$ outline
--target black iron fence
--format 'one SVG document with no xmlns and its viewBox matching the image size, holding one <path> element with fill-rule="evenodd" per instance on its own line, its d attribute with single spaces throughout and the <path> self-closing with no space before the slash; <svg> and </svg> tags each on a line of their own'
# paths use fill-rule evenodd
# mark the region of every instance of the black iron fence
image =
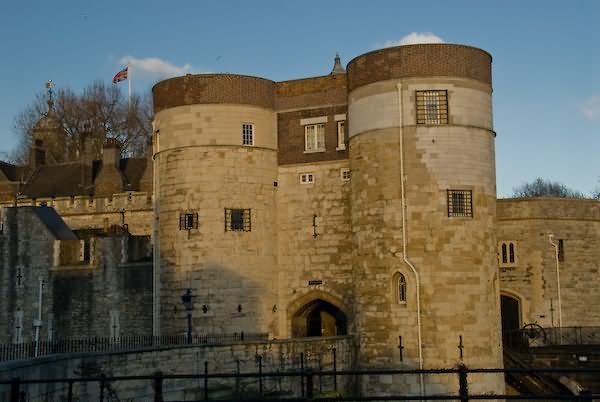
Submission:
<svg viewBox="0 0 600 402">
<path fill-rule="evenodd" d="M 173 402 L 180 401 L 217 401 L 221 402 L 246 401 L 308 401 L 312 400 L 329 401 L 399 401 L 444 400 L 448 401 L 491 400 L 537 400 L 552 401 L 566 400 L 591 402 L 600 396 L 587 391 L 582 391 L 577 395 L 565 393 L 547 393 L 520 395 L 494 394 L 478 394 L 470 391 L 469 387 L 478 381 L 476 375 L 494 375 L 544 373 L 562 373 L 566 374 L 585 373 L 600 374 L 600 369 L 566 368 L 490 369 L 470 369 L 463 365 L 450 369 L 418 370 L 400 370 L 396 369 L 378 370 L 334 370 L 321 371 L 308 369 L 286 372 L 262 372 L 260 364 L 258 372 L 248 373 L 209 373 L 208 362 L 204 362 L 204 373 L 170 375 L 156 372 L 152 375 L 140 376 L 104 376 L 80 378 L 34 379 L 14 378 L 8 381 L 0 381 L 0 395 L 9 395 L 8 402 L 32 401 L 37 399 L 28 394 L 28 389 L 36 385 L 62 385 L 55 390 L 56 395 L 44 394 L 44 401 L 97 401 L 102 402 L 126 400 L 131 401 Z M 378 387 L 365 388 L 359 384 L 366 382 L 373 382 L 385 378 L 382 383 L 389 384 L 389 378 L 396 376 L 427 377 L 432 384 L 436 382 L 435 376 L 454 376 L 455 390 L 443 393 L 427 392 L 428 385 L 423 386 L 425 391 L 408 394 L 401 391 L 378 393 Z M 166 382 L 187 380 L 199 384 L 200 399 L 169 399 L 164 387 Z M 285 396 L 266 392 L 266 382 L 281 381 L 281 379 L 291 379 L 301 384 L 299 392 Z M 217 395 L 212 384 L 223 379 L 233 380 L 237 387 L 242 379 L 253 379 L 256 386 L 253 390 L 246 389 L 241 393 L 239 388 L 232 387 L 227 395 L 221 393 Z M 120 400 L 115 385 L 128 382 L 143 382 L 150 392 L 141 392 L 140 398 L 129 395 Z M 316 385 L 321 377 L 332 378 L 330 390 L 319 390 Z M 77 389 L 83 384 L 94 384 L 95 387 L 86 387 L 86 394 L 78 394 Z M 90 393 L 91 388 L 95 391 Z"/>
<path fill-rule="evenodd" d="M 38 356 L 63 353 L 104 352 L 129 351 L 143 349 L 169 347 L 182 345 L 221 345 L 252 341 L 268 341 L 268 333 L 250 333 L 240 332 L 228 334 L 204 334 L 192 336 L 191 343 L 187 335 L 175 336 L 140 336 L 106 337 L 93 337 L 47 341 L 29 342 L 14 344 L 0 344 L 0 361 L 4 361 L 31 358 Z"/>
<path fill-rule="evenodd" d="M 556 346 L 567 345 L 600 345 L 600 327 L 554 327 L 544 328 L 538 325 L 533 324 L 529 324 L 518 330 L 504 332 L 503 337 L 504 345 L 513 349 L 525 349 L 531 347 Z"/>
</svg>

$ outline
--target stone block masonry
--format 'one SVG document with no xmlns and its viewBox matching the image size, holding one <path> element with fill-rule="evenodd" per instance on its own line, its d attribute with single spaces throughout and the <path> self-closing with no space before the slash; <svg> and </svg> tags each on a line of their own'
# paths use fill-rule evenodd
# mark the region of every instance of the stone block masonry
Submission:
<svg viewBox="0 0 600 402">
<path fill-rule="evenodd" d="M 83 377 L 152 375 L 159 371 L 165 374 L 204 374 L 206 365 L 209 374 L 222 373 L 258 373 L 260 364 L 263 372 L 299 372 L 302 366 L 306 369 L 333 370 L 333 357 L 335 348 L 337 370 L 349 370 L 354 368 L 354 348 L 352 337 L 337 337 L 322 339 L 275 340 L 263 343 L 255 342 L 217 346 L 195 347 L 184 347 L 123 353 L 67 355 L 36 359 L 26 362 L 7 363 L 0 365 L 0 380 L 18 377 L 25 379 L 46 379 L 72 377 Z M 211 399 L 234 399 L 238 397 L 259 396 L 259 380 L 255 378 L 225 379 L 211 378 L 208 383 L 208 392 Z M 204 383 L 202 379 L 164 380 L 163 389 L 165 400 L 202 400 L 204 395 Z M 110 393 L 120 400 L 148 400 L 153 398 L 152 380 L 111 383 L 104 396 Z M 298 376 L 276 379 L 263 378 L 263 394 L 284 397 L 299 397 L 301 393 L 301 381 Z M 56 402 L 66 400 L 67 384 L 51 384 L 31 385 L 26 388 L 28 402 Z M 75 384 L 74 393 L 81 400 L 99 400 L 98 384 Z M 333 380 L 330 375 L 315 379 L 315 393 L 333 390 Z M 341 391 L 347 393 L 353 388 L 349 377 L 339 380 L 338 386 Z M 9 400 L 7 387 L 0 387 L 0 401 Z M 304 357 L 304 364 L 299 360 Z"/>
</svg>

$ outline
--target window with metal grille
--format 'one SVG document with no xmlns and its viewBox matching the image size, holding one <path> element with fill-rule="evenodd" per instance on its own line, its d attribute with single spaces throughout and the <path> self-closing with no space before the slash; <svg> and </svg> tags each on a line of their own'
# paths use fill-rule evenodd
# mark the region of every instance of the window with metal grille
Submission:
<svg viewBox="0 0 600 402">
<path fill-rule="evenodd" d="M 244 231 L 248 232 L 251 231 L 251 209 L 235 209 L 225 208 L 225 231 Z"/>
<path fill-rule="evenodd" d="M 180 230 L 186 230 L 197 229 L 198 227 L 198 214 L 196 213 L 181 213 L 180 216 L 179 226 Z"/>
<path fill-rule="evenodd" d="M 250 123 L 243 123 L 242 126 L 242 135 L 243 145 L 254 145 L 253 136 L 254 128 L 254 124 Z"/>
<path fill-rule="evenodd" d="M 325 124 L 314 124 L 310 125 L 305 125 L 305 152 L 321 152 L 325 151 Z"/>
<path fill-rule="evenodd" d="M 472 204 L 472 190 L 447 190 L 448 217 L 473 217 Z"/>
<path fill-rule="evenodd" d="M 426 91 L 416 91 L 416 116 L 417 124 L 437 125 L 448 124 L 448 105 L 447 90 L 428 90 Z"/>
</svg>

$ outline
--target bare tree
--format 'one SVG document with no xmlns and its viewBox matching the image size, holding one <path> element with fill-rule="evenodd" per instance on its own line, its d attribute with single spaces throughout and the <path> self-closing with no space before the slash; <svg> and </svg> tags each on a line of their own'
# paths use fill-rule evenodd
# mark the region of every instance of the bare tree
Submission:
<svg viewBox="0 0 600 402">
<path fill-rule="evenodd" d="M 543 179 L 541 178 L 537 178 L 533 182 L 521 184 L 513 189 L 513 196 L 521 198 L 546 197 L 573 198 L 587 198 L 584 194 L 578 191 L 573 190 L 561 183 Z"/>
<path fill-rule="evenodd" d="M 81 152 L 82 140 L 85 135 L 91 141 L 92 151 L 99 158 L 104 141 L 108 137 L 116 138 L 121 142 L 124 155 L 137 156 L 144 153 L 151 134 L 152 104 L 150 95 L 145 96 L 133 95 L 130 106 L 127 98 L 118 85 L 106 84 L 101 81 L 94 81 L 79 94 L 68 88 L 63 88 L 54 93 L 54 112 L 62 125 L 65 138 L 65 156 L 67 160 L 75 160 Z M 10 159 L 17 163 L 26 163 L 30 148 L 32 129 L 42 116 L 48 112 L 48 93 L 39 93 L 31 104 L 27 106 L 14 119 L 14 129 L 19 139 L 18 146 L 11 152 Z"/>
</svg>

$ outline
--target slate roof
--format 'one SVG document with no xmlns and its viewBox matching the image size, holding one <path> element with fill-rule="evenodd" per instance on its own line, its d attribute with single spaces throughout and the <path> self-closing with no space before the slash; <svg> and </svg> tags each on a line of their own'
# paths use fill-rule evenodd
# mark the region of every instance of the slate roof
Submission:
<svg viewBox="0 0 600 402">
<path fill-rule="evenodd" d="M 19 177 L 19 171 L 23 169 L 20 167 L 6 162 L 0 161 L 0 169 L 9 181 L 17 181 Z"/>
<path fill-rule="evenodd" d="M 77 240 L 78 238 L 71 230 L 53 208 L 45 206 L 35 206 L 26 208 L 31 208 L 40 220 L 54 236 L 57 240 Z"/>
<path fill-rule="evenodd" d="M 97 160 L 89 164 L 83 165 L 79 162 L 70 162 L 52 165 L 43 165 L 36 169 L 21 191 L 21 195 L 31 198 L 33 198 L 87 195 L 94 195 L 94 189 L 93 183 L 101 171 L 103 161 Z M 147 162 L 147 158 L 128 158 L 120 160 L 119 167 L 125 179 L 125 183 L 121 183 L 123 191 L 135 191 L 139 190 L 140 182 L 145 170 Z"/>
</svg>

